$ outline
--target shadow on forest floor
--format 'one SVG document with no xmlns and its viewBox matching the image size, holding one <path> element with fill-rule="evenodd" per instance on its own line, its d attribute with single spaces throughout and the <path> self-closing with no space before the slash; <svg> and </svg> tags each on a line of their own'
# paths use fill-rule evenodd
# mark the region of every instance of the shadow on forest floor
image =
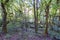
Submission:
<svg viewBox="0 0 60 40">
<path fill-rule="evenodd" d="M 42 36 L 37 35 L 34 33 L 28 32 L 30 31 L 22 30 L 18 31 L 20 32 L 16 32 L 12 34 L 8 33 L 6 35 L 0 34 L 0 40 L 52 40 L 52 38 L 48 37 L 50 36 L 45 37 L 41 35 Z M 54 40 L 54 39 L 53 38 L 53 40 Z"/>
</svg>

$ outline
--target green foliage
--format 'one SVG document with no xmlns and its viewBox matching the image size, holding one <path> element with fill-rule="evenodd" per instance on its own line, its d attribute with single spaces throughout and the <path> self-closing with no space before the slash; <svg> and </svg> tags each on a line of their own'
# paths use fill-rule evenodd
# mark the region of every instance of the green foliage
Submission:
<svg viewBox="0 0 60 40">
<path fill-rule="evenodd" d="M 9 0 L 9 2 L 5 4 L 5 2 L 6 0 L 0 0 L 0 4 L 2 2 L 5 4 L 5 8 L 7 13 L 7 21 L 10 21 L 10 23 L 9 24 L 7 24 L 7 28 L 10 29 L 12 28 L 13 29 L 15 26 L 19 26 L 20 27 L 23 24 L 19 22 L 22 22 L 22 21 L 25 22 L 26 21 L 27 22 L 27 21 L 30 21 L 31 19 L 33 19 L 32 21 L 34 22 L 34 14 L 33 13 L 35 12 L 33 10 L 35 9 L 33 8 L 33 0 Z M 40 22 L 42 20 L 42 22 L 45 22 L 46 20 L 45 19 L 47 18 L 45 17 L 45 9 L 46 9 L 46 5 L 49 5 L 49 13 L 48 16 L 52 15 L 52 19 L 53 19 L 54 16 L 57 15 L 58 13 L 57 13 L 57 10 L 60 8 L 60 2 L 59 5 L 58 4 L 56 4 L 56 0 L 52 0 L 51 4 L 49 5 L 49 2 L 50 0 L 41 0 L 39 1 L 39 8 L 38 8 L 38 22 Z M 0 9 L 0 14 L 1 14 L 0 18 L 2 19 L 2 14 L 3 12 L 2 12 L 4 10 Z M 2 20 L 0 20 L 0 27 L 2 22 Z M 52 33 L 56 33 L 54 31 L 51 33 L 53 35 L 56 35 Z M 49 20 L 49 17 L 48 18 L 49 21 L 52 21 L 52 20 Z M 43 23 L 45 27 L 45 24 Z M 1 8 L 1 7 L 0 7 Z M 27 11 L 26 10 L 27 10 Z M 51 18 L 50 19 L 51 19 Z M 40 24 L 39 24 L 40 25 Z M 39 26 L 40 27 L 40 26 Z M 58 33 L 58 32 L 57 33 Z"/>
</svg>

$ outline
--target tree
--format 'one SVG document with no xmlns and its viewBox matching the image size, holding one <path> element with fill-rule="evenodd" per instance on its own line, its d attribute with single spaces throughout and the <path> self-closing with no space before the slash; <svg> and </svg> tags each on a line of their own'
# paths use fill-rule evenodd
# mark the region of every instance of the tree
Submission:
<svg viewBox="0 0 60 40">
<path fill-rule="evenodd" d="M 48 32 L 48 21 L 49 9 L 50 4 L 52 0 L 50 0 L 48 4 L 46 4 L 46 10 L 45 8 L 46 16 L 46 26 L 45 33 L 47 36 Z"/>
<path fill-rule="evenodd" d="M 56 1 L 58 8 L 56 9 L 59 9 L 59 22 L 60 20 L 60 4 L 59 6 L 60 0 L 58 0 Z"/>
<path fill-rule="evenodd" d="M 34 10 L 34 17 L 35 29 L 36 34 L 38 30 L 37 25 L 37 20 L 36 9 L 35 10 L 36 6 L 36 5 L 35 1 L 37 0 L 33 0 L 34 5 L 33 3 Z"/>
<path fill-rule="evenodd" d="M 6 21 L 7 17 L 7 12 L 6 11 L 4 2 L 1 0 L 2 2 L 1 1 L 1 5 L 3 12 L 3 16 L 2 21 L 3 21 L 2 25 L 2 29 L 3 33 L 7 33 L 7 19 Z"/>
</svg>

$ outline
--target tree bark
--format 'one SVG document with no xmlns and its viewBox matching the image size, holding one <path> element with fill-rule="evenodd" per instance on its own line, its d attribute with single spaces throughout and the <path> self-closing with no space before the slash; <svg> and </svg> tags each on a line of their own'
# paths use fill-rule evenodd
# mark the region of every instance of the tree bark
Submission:
<svg viewBox="0 0 60 40">
<path fill-rule="evenodd" d="M 3 20 L 2 29 L 3 33 L 7 33 L 7 22 L 6 24 L 7 20 L 6 21 L 7 17 L 7 14 L 4 3 L 2 2 L 1 1 L 1 6 L 3 11 L 3 15 L 2 22 Z"/>
<path fill-rule="evenodd" d="M 49 13 L 49 7 L 52 0 L 50 0 L 48 4 L 47 3 L 45 11 L 46 13 L 46 25 L 45 34 L 47 37 L 48 33 L 48 21 L 49 15 L 48 17 Z"/>
<path fill-rule="evenodd" d="M 59 4 L 60 2 L 59 0 L 56 1 L 58 8 L 60 6 Z M 57 9 L 59 9 L 59 22 L 60 20 L 60 8 Z"/>
<path fill-rule="evenodd" d="M 45 34 L 48 34 L 48 19 L 49 9 L 49 5 L 47 5 L 46 8 L 46 25 Z"/>
<path fill-rule="evenodd" d="M 59 9 L 59 22 L 60 20 L 60 7 Z"/>
<path fill-rule="evenodd" d="M 34 8 L 34 18 L 35 28 L 35 32 L 36 34 L 38 30 L 37 25 L 37 20 L 36 11 L 35 7 L 36 9 L 36 5 L 35 0 L 33 1 L 34 5 L 33 4 Z"/>
</svg>

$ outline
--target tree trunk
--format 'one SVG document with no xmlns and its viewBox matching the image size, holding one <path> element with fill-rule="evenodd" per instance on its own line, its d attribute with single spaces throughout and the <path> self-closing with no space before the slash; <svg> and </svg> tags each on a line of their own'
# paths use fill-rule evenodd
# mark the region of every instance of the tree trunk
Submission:
<svg viewBox="0 0 60 40">
<path fill-rule="evenodd" d="M 56 1 L 58 8 L 60 6 L 59 4 L 60 2 L 59 0 L 57 0 L 57 3 Z M 57 9 L 59 9 L 59 22 L 60 20 L 60 8 Z"/>
<path fill-rule="evenodd" d="M 3 33 L 7 33 L 7 22 L 6 24 L 7 20 L 6 21 L 7 17 L 7 14 L 4 3 L 2 2 L 1 1 L 1 5 L 3 12 L 3 17 L 2 22 L 3 20 L 2 29 Z"/>
<path fill-rule="evenodd" d="M 60 20 L 60 7 L 59 9 L 59 22 Z"/>
<path fill-rule="evenodd" d="M 48 19 L 49 9 L 49 5 L 47 5 L 46 8 L 46 25 L 45 34 L 48 34 Z"/>
<path fill-rule="evenodd" d="M 33 1 L 34 5 L 33 4 L 34 8 L 34 17 L 35 28 L 35 32 L 36 34 L 38 30 L 37 27 L 37 18 L 36 14 L 36 10 L 35 7 L 36 8 L 35 4 L 36 6 L 35 1 L 36 0 Z"/>
<path fill-rule="evenodd" d="M 47 3 L 45 11 L 46 13 L 46 25 L 45 34 L 47 37 L 48 33 L 48 20 L 49 16 L 48 18 L 49 12 L 49 7 L 52 0 L 50 0 L 48 4 Z"/>
</svg>

